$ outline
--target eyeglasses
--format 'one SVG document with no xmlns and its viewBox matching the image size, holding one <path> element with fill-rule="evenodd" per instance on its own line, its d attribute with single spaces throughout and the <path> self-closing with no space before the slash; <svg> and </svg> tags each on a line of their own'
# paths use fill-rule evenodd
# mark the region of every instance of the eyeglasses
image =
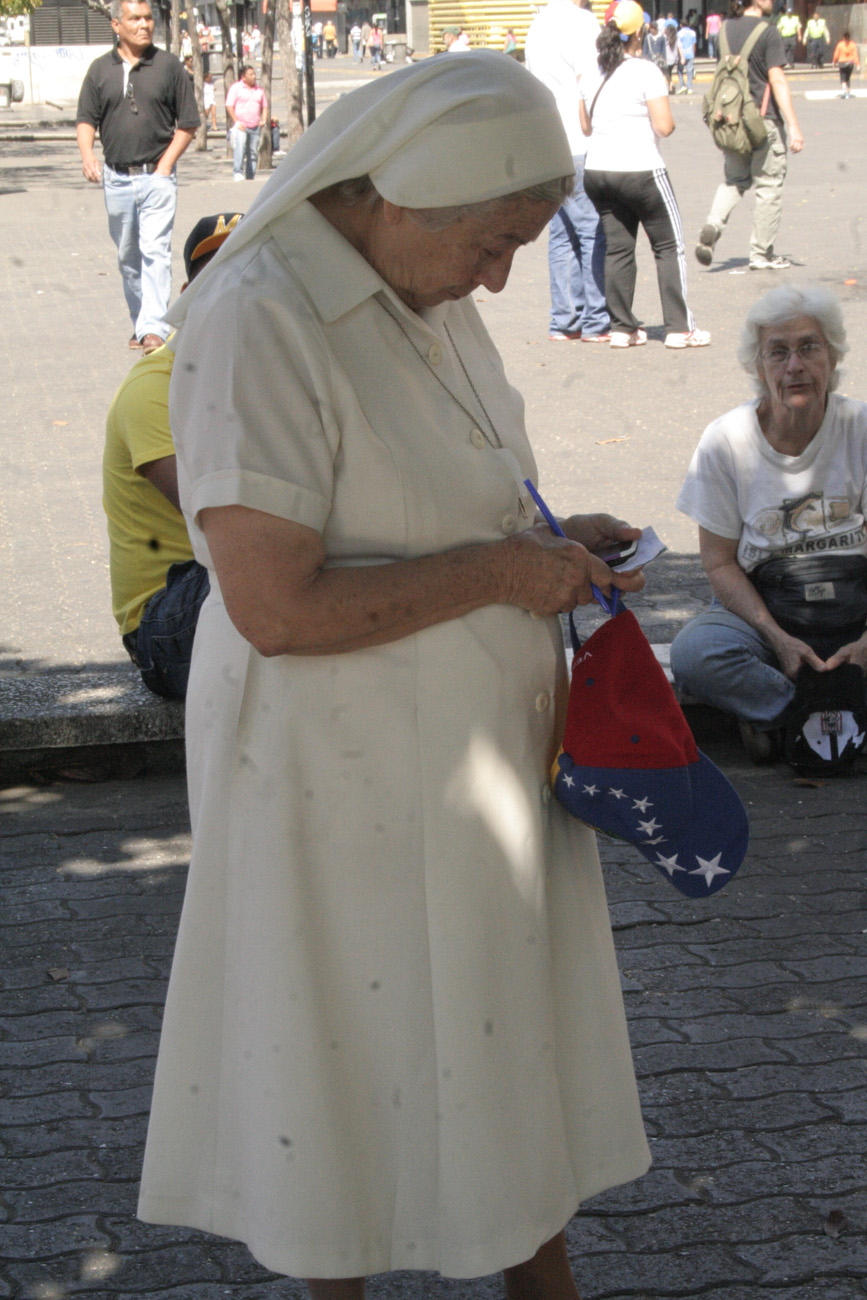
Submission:
<svg viewBox="0 0 867 1300">
<path fill-rule="evenodd" d="M 135 99 L 133 85 L 131 77 L 129 77 L 125 94 L 125 98 L 129 102 L 129 106 L 133 114 L 137 115 L 138 111 Z"/>
<path fill-rule="evenodd" d="M 826 351 L 826 344 L 817 340 L 808 340 L 792 349 L 782 344 L 777 344 L 767 349 L 763 354 L 766 361 L 775 366 L 781 367 L 787 364 L 793 353 L 797 354 L 800 359 L 806 362 L 814 362 Z"/>
</svg>

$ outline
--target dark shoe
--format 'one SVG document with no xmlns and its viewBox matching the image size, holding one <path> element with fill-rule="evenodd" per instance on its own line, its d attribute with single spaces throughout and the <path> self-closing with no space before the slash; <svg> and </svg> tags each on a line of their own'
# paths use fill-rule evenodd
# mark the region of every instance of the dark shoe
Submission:
<svg viewBox="0 0 867 1300">
<path fill-rule="evenodd" d="M 132 350 L 138 350 L 142 348 L 142 344 L 135 334 L 133 334 L 128 341 L 128 347 Z"/>
<path fill-rule="evenodd" d="M 155 351 L 159 348 L 163 346 L 165 340 L 157 335 L 150 333 L 144 336 L 141 341 L 141 346 L 145 355 L 147 355 Z"/>
<path fill-rule="evenodd" d="M 705 224 L 702 228 L 699 235 L 699 241 L 695 249 L 695 256 L 701 265 L 710 266 L 713 259 L 713 248 L 719 237 L 720 232 L 710 224 Z"/>
<path fill-rule="evenodd" d="M 753 763 L 757 765 L 766 765 L 773 762 L 777 753 L 776 732 L 759 730 L 749 721 L 742 719 L 738 719 L 738 726 L 744 746 Z"/>
</svg>

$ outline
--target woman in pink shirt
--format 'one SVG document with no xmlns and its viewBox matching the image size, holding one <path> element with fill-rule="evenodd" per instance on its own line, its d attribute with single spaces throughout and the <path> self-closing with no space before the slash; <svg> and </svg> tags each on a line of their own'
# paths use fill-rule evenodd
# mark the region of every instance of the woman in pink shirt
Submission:
<svg viewBox="0 0 867 1300">
<path fill-rule="evenodd" d="M 267 122 L 267 101 L 263 89 L 257 86 L 255 68 L 250 64 L 246 64 L 241 68 L 240 79 L 230 87 L 225 104 L 227 116 L 232 124 L 234 181 L 254 180 L 257 167 L 259 142 L 261 129 Z"/>
</svg>

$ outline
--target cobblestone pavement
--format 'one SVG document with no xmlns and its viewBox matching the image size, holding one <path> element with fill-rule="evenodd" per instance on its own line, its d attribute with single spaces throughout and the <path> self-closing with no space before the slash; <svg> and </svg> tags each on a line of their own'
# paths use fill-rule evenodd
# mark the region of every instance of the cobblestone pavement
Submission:
<svg viewBox="0 0 867 1300">
<path fill-rule="evenodd" d="M 602 843 L 633 1047 L 655 1164 L 645 1179 L 590 1201 L 569 1227 L 569 1245 L 585 1300 L 640 1300 L 699 1296 L 706 1300 L 851 1300 L 867 1294 L 867 1026 L 864 774 L 820 787 L 796 783 L 784 769 L 753 769 L 724 735 L 705 745 L 733 779 L 751 812 L 753 844 L 736 881 L 705 904 L 681 898 L 630 848 Z M 133 1217 L 160 1018 L 189 849 L 183 778 L 165 776 L 102 784 L 13 788 L 0 795 L 2 1001 L 0 1015 L 0 1296 L 24 1300 L 57 1300 L 80 1295 L 116 1300 L 301 1300 L 302 1288 L 258 1269 L 242 1247 L 199 1234 L 138 1224 Z M 370 1297 L 487 1297 L 501 1294 L 497 1278 L 457 1284 L 425 1275 L 398 1275 L 373 1281 Z"/>
</svg>

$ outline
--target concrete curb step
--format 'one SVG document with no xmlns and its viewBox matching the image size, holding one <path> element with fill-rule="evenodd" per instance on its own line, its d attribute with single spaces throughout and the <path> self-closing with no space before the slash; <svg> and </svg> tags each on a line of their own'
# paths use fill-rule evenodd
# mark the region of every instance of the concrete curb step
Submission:
<svg viewBox="0 0 867 1300">
<path fill-rule="evenodd" d="M 183 765 L 184 707 L 180 702 L 161 699 L 147 690 L 133 666 L 120 663 L 115 667 L 0 676 L 0 778 L 7 782 L 38 771 L 50 775 L 66 775 L 89 780 L 135 775 L 142 771 L 178 770 Z"/>
<path fill-rule="evenodd" d="M 131 663 L 112 666 L 38 673 L 0 675 L 0 782 L 6 784 L 40 775 L 48 780 L 58 778 L 93 781 L 136 776 L 143 772 L 183 770 L 184 763 L 184 706 L 181 702 L 163 699 L 148 691 Z M 702 708 L 676 692 L 696 732 L 704 730 Z M 657 643 L 652 647 L 670 682 L 669 645 Z"/>
</svg>

